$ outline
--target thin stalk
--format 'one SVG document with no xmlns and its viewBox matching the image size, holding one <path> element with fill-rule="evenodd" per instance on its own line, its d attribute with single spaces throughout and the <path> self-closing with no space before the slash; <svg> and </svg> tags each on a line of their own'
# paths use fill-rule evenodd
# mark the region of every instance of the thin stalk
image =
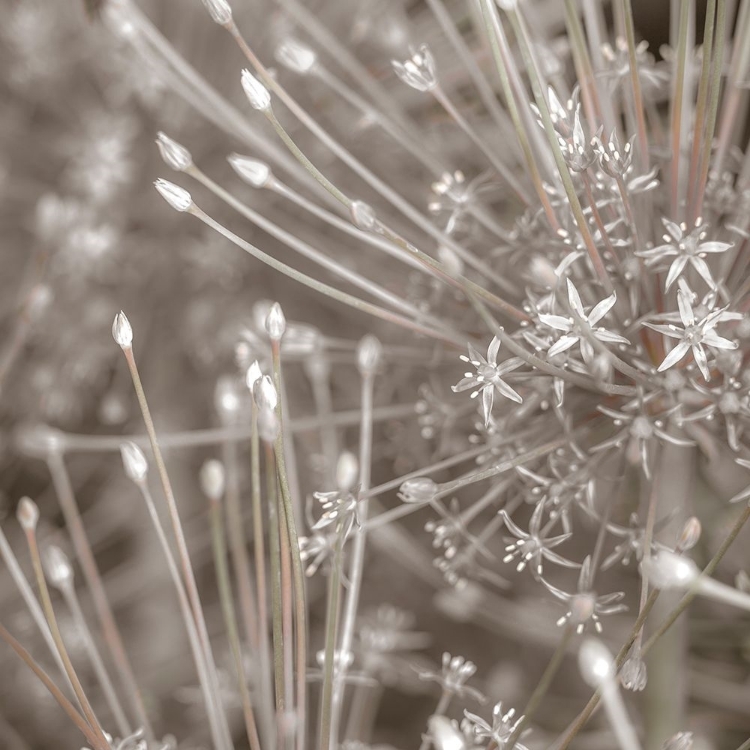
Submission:
<svg viewBox="0 0 750 750">
<path fill-rule="evenodd" d="M 289 487 L 287 475 L 285 454 L 284 417 L 285 410 L 280 396 L 276 408 L 280 430 L 274 447 L 281 495 L 285 517 L 292 563 L 296 624 L 296 669 L 297 727 L 296 744 L 297 750 L 304 750 L 306 735 L 307 628 L 307 618 L 305 596 L 305 578 L 302 563 L 294 513 L 294 506 Z M 274 379 L 277 391 L 281 397 L 282 392 L 282 377 L 279 341 L 272 341 L 272 350 Z"/>
<path fill-rule="evenodd" d="M 331 739 L 333 747 L 337 747 L 340 721 L 342 711 L 348 655 L 351 653 L 363 574 L 366 543 L 366 533 L 363 526 L 367 521 L 369 506 L 368 500 L 364 499 L 357 504 L 358 523 L 353 528 L 353 537 L 348 576 L 349 584 L 345 602 L 341 628 L 340 646 L 341 662 L 335 676 L 333 691 Z M 372 374 L 364 373 L 361 386 L 361 399 L 362 417 L 360 429 L 359 458 L 359 479 L 360 491 L 368 491 L 371 481 L 372 447 L 372 414 L 374 378 Z"/>
<path fill-rule="evenodd" d="M 453 337 L 422 325 L 418 323 L 328 285 L 302 273 L 260 250 L 231 232 L 202 211 L 194 204 L 189 210 L 191 214 L 257 259 L 298 282 L 333 299 L 357 310 L 423 335 L 463 348 L 465 342 Z"/>
<path fill-rule="evenodd" d="M 337 541 L 331 564 L 331 569 L 328 579 L 328 588 L 325 625 L 324 659 L 321 704 L 319 738 L 319 750 L 328 750 L 332 749 L 333 692 L 335 673 L 339 671 L 336 661 L 336 648 L 339 614 L 339 606 L 341 590 L 341 570 L 343 563 L 343 549 L 345 538 L 343 524 L 339 522 L 336 529 Z M 340 653 L 340 665 L 346 660 L 346 654 Z"/>
<path fill-rule="evenodd" d="M 260 679 L 262 686 L 260 698 L 263 704 L 261 723 L 264 745 L 270 749 L 275 743 L 273 722 L 270 720 L 273 714 L 273 703 L 271 679 L 271 662 L 268 638 L 268 609 L 264 530 L 261 488 L 260 443 L 257 424 L 258 416 L 257 408 L 253 398 L 251 406 L 251 496 L 253 527 L 253 538 L 259 629 Z"/>
<path fill-rule="evenodd" d="M 432 715 L 441 716 L 445 714 L 449 707 L 454 693 L 444 689 Z M 429 750 L 429 749 L 433 743 L 433 736 L 429 732 L 424 735 L 420 744 L 419 750 Z"/>
<path fill-rule="evenodd" d="M 221 709 L 218 705 L 219 697 L 209 677 L 207 659 L 198 634 L 188 598 L 171 547 L 160 519 L 152 495 L 145 480 L 137 483 L 138 488 L 146 505 L 151 522 L 156 532 L 159 543 L 167 563 L 167 567 L 178 597 L 181 615 L 186 628 L 191 649 L 205 706 L 212 739 L 216 748 L 228 748 L 221 733 L 219 716 Z"/>
<path fill-rule="evenodd" d="M 49 650 L 57 664 L 63 677 L 73 693 L 72 685 L 69 680 L 43 612 L 36 597 L 13 552 L 2 529 L 0 527 L 0 553 L 29 611 Z"/>
<path fill-rule="evenodd" d="M 64 667 L 82 710 L 85 718 L 100 746 L 108 749 L 108 743 L 101 726 L 85 693 L 70 658 L 60 632 L 43 569 L 34 528 L 24 528 L 42 605 L 50 630 Z"/>
<path fill-rule="evenodd" d="M 91 730 L 86 721 L 37 663 L 26 649 L 9 633 L 4 626 L 0 625 L 0 636 L 15 652 L 35 674 L 45 686 L 50 693 L 92 746 L 96 750 L 111 750 L 109 743 Z"/>
<path fill-rule="evenodd" d="M 175 497 L 160 447 L 147 399 L 143 387 L 132 347 L 127 346 L 123 350 L 130 373 L 156 465 L 161 485 L 167 505 L 185 585 L 202 647 L 205 653 L 208 675 L 216 695 L 220 695 L 218 687 L 219 682 L 204 615 Z M 218 716 L 224 747 L 232 748 L 231 736 L 223 709 Z"/>
<path fill-rule="evenodd" d="M 279 522 L 280 578 L 283 643 L 284 647 L 283 654 L 285 696 L 285 704 L 287 715 L 292 715 L 294 711 L 294 657 L 293 653 L 294 635 L 294 617 L 292 597 L 293 593 L 288 525 L 282 498 L 280 492 L 277 498 L 277 515 Z"/>
<path fill-rule="evenodd" d="M 680 8 L 678 38 L 677 65 L 671 112 L 671 214 L 676 221 L 679 217 L 680 171 L 682 136 L 682 115 L 688 47 L 688 36 L 690 12 L 692 4 L 691 0 L 685 0 L 679 3 Z"/>
<path fill-rule="evenodd" d="M 129 736 L 133 731 L 128 721 L 90 630 L 88 626 L 77 596 L 74 585 L 70 582 L 58 587 L 72 616 L 98 681 L 121 738 Z"/>
<path fill-rule="evenodd" d="M 522 713 L 521 717 L 507 742 L 508 747 L 514 748 L 522 733 L 534 716 L 539 707 L 562 663 L 575 630 L 573 626 L 567 625 L 556 649 Z"/>
<path fill-rule="evenodd" d="M 231 651 L 235 665 L 236 674 L 243 711 L 246 732 L 251 750 L 260 750 L 260 745 L 253 708 L 247 683 L 234 606 L 229 571 L 226 558 L 227 554 L 221 511 L 221 502 L 211 499 L 209 511 L 211 523 L 215 570 L 224 620 Z"/>
<path fill-rule="evenodd" d="M 62 453 L 54 452 L 47 457 L 48 468 L 70 536 L 93 602 L 104 640 L 112 657 L 124 689 L 130 700 L 138 723 L 143 728 L 146 740 L 154 740 L 155 735 L 147 715 L 144 702 L 136 681 L 118 628 L 101 579 L 99 571 L 81 519 L 70 477 Z"/>
</svg>

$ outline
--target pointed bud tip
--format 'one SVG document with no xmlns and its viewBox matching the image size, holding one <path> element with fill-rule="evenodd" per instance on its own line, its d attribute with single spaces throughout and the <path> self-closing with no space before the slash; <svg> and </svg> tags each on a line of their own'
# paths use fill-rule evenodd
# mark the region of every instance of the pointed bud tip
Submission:
<svg viewBox="0 0 750 750">
<path fill-rule="evenodd" d="M 263 83 L 251 73 L 248 69 L 243 69 L 241 76 L 241 81 L 243 89 L 252 107 L 257 110 L 262 111 L 268 111 L 271 106 L 271 100 L 270 93 Z"/>
<path fill-rule="evenodd" d="M 117 344 L 123 349 L 127 349 L 132 347 L 133 337 L 133 333 L 132 328 L 128 319 L 124 312 L 120 311 L 115 316 L 112 327 L 112 335 Z"/>
<path fill-rule="evenodd" d="M 293 72 L 302 75 L 308 74 L 314 67 L 317 61 L 317 55 L 312 49 L 295 39 L 288 39 L 283 41 L 277 48 L 275 56 L 277 61 Z"/>
<path fill-rule="evenodd" d="M 220 25 L 224 25 L 229 24 L 232 20 L 232 12 L 230 4 L 225 0 L 202 0 L 204 7 L 206 8 L 214 22 Z"/>
<path fill-rule="evenodd" d="M 193 203 L 192 198 L 189 192 L 183 188 L 165 179 L 159 178 L 154 183 L 155 188 L 170 206 L 181 213 L 187 211 L 192 207 Z"/>
<path fill-rule="evenodd" d="M 277 301 L 271 307 L 265 320 L 265 328 L 271 340 L 277 342 L 281 340 L 286 330 L 286 320 L 282 309 Z"/>
<path fill-rule="evenodd" d="M 17 519 L 24 531 L 35 531 L 39 518 L 39 509 L 35 502 L 28 497 L 22 497 L 19 503 L 17 511 Z"/>
<path fill-rule="evenodd" d="M 127 442 L 122 444 L 120 448 L 123 465 L 126 475 L 130 480 L 137 484 L 142 483 L 146 478 L 148 471 L 148 462 L 142 450 L 134 442 Z"/>
<path fill-rule="evenodd" d="M 265 162 L 235 153 L 228 156 L 228 162 L 240 178 L 255 188 L 262 188 L 268 185 L 272 177 L 271 169 Z"/>
<path fill-rule="evenodd" d="M 193 163 L 191 154 L 185 147 L 172 139 L 160 130 L 157 135 L 156 141 L 161 157 L 167 166 L 176 171 L 184 171 L 190 167 Z"/>
</svg>

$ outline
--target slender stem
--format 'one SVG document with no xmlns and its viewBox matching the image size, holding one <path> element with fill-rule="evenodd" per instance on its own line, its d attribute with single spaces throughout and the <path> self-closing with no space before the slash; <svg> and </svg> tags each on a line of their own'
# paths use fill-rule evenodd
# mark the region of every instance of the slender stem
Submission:
<svg viewBox="0 0 750 750">
<path fill-rule="evenodd" d="M 108 744 L 100 724 L 86 695 L 71 661 L 60 632 L 43 570 L 37 542 L 35 529 L 25 529 L 26 537 L 43 609 L 53 638 L 69 679 L 87 722 L 91 728 L 100 745 L 106 748 Z"/>
<path fill-rule="evenodd" d="M 246 678 L 242 650 L 239 637 L 228 566 L 226 557 L 227 553 L 221 513 L 221 503 L 212 499 L 209 510 L 212 533 L 212 542 L 217 581 L 224 620 L 235 668 L 242 706 L 246 732 L 251 750 L 260 750 L 260 741 L 258 736 L 254 713 Z"/>
<path fill-rule="evenodd" d="M 83 717 L 70 702 L 36 662 L 28 651 L 0 624 L 0 636 L 28 666 L 45 686 L 61 707 L 86 738 L 87 742 L 91 744 L 96 750 L 111 750 L 109 743 L 90 728 Z"/>
<path fill-rule="evenodd" d="M 154 739 L 154 733 L 147 715 L 144 702 L 136 681 L 118 628 L 102 582 L 101 578 L 78 508 L 69 474 L 62 454 L 55 452 L 48 456 L 47 463 L 58 500 L 90 593 L 102 632 L 103 637 L 115 664 L 123 686 L 132 704 L 138 723 L 143 727 L 146 738 Z"/>
<path fill-rule="evenodd" d="M 202 646 L 205 653 L 208 675 L 217 696 L 219 695 L 219 682 L 204 615 L 175 497 L 159 444 L 150 410 L 140 377 L 132 347 L 124 347 L 123 352 L 127 362 L 150 443 L 168 510 L 182 570 L 185 586 Z M 220 710 L 218 718 L 225 747 L 232 747 L 231 736 L 224 712 Z"/>
<path fill-rule="evenodd" d="M 674 78 L 675 84 L 671 112 L 671 210 L 672 216 L 676 221 L 679 217 L 680 171 L 682 136 L 682 115 L 688 44 L 688 34 L 690 11 L 693 4 L 690 0 L 685 0 L 679 3 L 680 9 L 677 58 L 677 67 Z"/>
<path fill-rule="evenodd" d="M 513 732 L 507 742 L 508 747 L 514 748 L 523 731 L 535 715 L 539 707 L 562 663 L 575 630 L 574 626 L 568 625 L 565 630 L 544 672 L 532 694 Z"/>
<path fill-rule="evenodd" d="M 296 674 L 297 712 L 297 750 L 304 750 L 306 735 L 307 630 L 307 619 L 305 595 L 305 578 L 302 563 L 294 513 L 294 506 L 289 487 L 286 467 L 284 425 L 284 407 L 280 396 L 276 408 L 280 430 L 275 445 L 275 452 L 279 482 L 289 541 L 292 563 L 296 624 L 296 644 L 297 670 Z M 274 379 L 278 394 L 282 393 L 282 378 L 279 341 L 272 341 L 272 348 Z"/>
</svg>

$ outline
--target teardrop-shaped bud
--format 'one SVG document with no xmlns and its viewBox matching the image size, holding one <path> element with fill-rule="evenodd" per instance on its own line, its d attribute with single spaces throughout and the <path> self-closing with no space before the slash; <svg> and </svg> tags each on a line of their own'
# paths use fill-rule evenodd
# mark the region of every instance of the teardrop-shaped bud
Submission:
<svg viewBox="0 0 750 750">
<path fill-rule="evenodd" d="M 137 484 L 142 483 L 146 478 L 148 471 L 148 462 L 143 452 L 134 442 L 129 441 L 122 444 L 120 449 L 122 461 L 126 476 L 132 481 Z"/>
<path fill-rule="evenodd" d="M 340 456 L 337 463 L 336 472 L 336 480 L 338 489 L 343 492 L 348 492 L 354 487 L 358 477 L 359 469 L 359 463 L 357 457 L 349 451 L 345 451 Z"/>
<path fill-rule="evenodd" d="M 359 371 L 362 376 L 370 376 L 375 373 L 381 360 L 383 348 L 379 340 L 371 334 L 366 334 L 360 341 L 357 348 L 357 362 Z"/>
<path fill-rule="evenodd" d="M 295 39 L 286 39 L 277 48 L 275 56 L 278 62 L 290 70 L 301 75 L 305 75 L 311 71 L 317 61 L 317 55 L 311 48 Z"/>
<path fill-rule="evenodd" d="M 398 495 L 402 502 L 419 504 L 431 502 L 436 496 L 438 492 L 438 486 L 433 480 L 427 477 L 419 477 L 406 480 L 401 484 Z"/>
<path fill-rule="evenodd" d="M 220 25 L 226 25 L 232 21 L 232 10 L 227 0 L 202 0 L 203 4 L 209 13 L 213 21 Z"/>
<path fill-rule="evenodd" d="M 117 344 L 123 349 L 127 349 L 132 347 L 133 337 L 133 332 L 129 321 L 123 311 L 119 311 L 115 316 L 112 327 L 112 335 Z"/>
<path fill-rule="evenodd" d="M 252 394 L 254 394 L 255 385 L 262 377 L 262 372 L 258 361 L 254 360 L 248 368 L 246 372 L 246 385 Z"/>
<path fill-rule="evenodd" d="M 157 135 L 156 141 L 161 157 L 167 166 L 176 171 L 184 171 L 192 165 L 193 161 L 190 152 L 183 146 L 169 137 L 164 133 L 160 131 Z"/>
<path fill-rule="evenodd" d="M 278 437 L 279 433 L 279 425 L 277 417 L 274 411 L 266 407 L 260 409 L 258 417 L 258 432 L 260 439 L 267 443 L 274 443 Z"/>
<path fill-rule="evenodd" d="M 241 76 L 241 81 L 243 89 L 252 107 L 257 110 L 262 111 L 266 111 L 270 109 L 271 103 L 270 91 L 247 69 L 243 69 Z"/>
<path fill-rule="evenodd" d="M 267 409 L 274 411 L 278 403 L 278 395 L 275 386 L 271 377 L 267 375 L 263 375 L 260 380 L 256 382 L 254 393 L 255 400 L 260 409 Z"/>
<path fill-rule="evenodd" d="M 180 212 L 184 212 L 189 210 L 193 204 L 192 198 L 189 192 L 183 188 L 165 179 L 159 178 L 153 183 L 159 193 L 172 208 Z"/>
<path fill-rule="evenodd" d="M 69 586 L 73 583 L 73 569 L 69 559 L 62 549 L 55 545 L 50 545 L 43 551 L 43 560 L 46 576 L 49 581 L 55 588 L 60 589 Z"/>
<path fill-rule="evenodd" d="M 39 517 L 39 509 L 35 502 L 28 497 L 22 497 L 19 503 L 17 511 L 17 519 L 24 531 L 35 531 Z"/>
<path fill-rule="evenodd" d="M 356 200 L 350 205 L 350 210 L 352 221 L 356 227 L 363 231 L 374 231 L 377 221 L 374 209 L 368 204 L 360 200 Z"/>
<path fill-rule="evenodd" d="M 225 472 L 223 464 L 219 460 L 213 459 L 209 459 L 202 466 L 200 472 L 200 481 L 202 490 L 208 499 L 214 502 L 218 502 L 223 497 L 225 489 Z"/>
<path fill-rule="evenodd" d="M 281 307 L 277 301 L 271 307 L 265 321 L 265 328 L 271 340 L 277 342 L 281 340 L 286 330 L 286 320 Z"/>
<path fill-rule="evenodd" d="M 241 179 L 256 188 L 262 188 L 268 185 L 272 175 L 269 165 L 262 161 L 246 156 L 235 153 L 233 153 L 227 158 L 230 165 Z"/>
</svg>

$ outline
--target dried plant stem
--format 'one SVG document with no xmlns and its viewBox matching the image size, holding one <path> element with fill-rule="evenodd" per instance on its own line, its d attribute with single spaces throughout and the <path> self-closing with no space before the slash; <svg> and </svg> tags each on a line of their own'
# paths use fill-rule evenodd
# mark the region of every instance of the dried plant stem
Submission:
<svg viewBox="0 0 750 750">
<path fill-rule="evenodd" d="M 175 497 L 158 441 L 155 428 L 132 348 L 126 346 L 123 350 L 130 373 L 156 465 L 168 510 L 176 544 L 186 591 L 190 602 L 197 630 L 206 659 L 208 675 L 217 695 L 219 682 L 202 607 Z M 232 747 L 231 737 L 224 712 L 220 710 L 218 718 L 225 747 Z"/>
<path fill-rule="evenodd" d="M 507 743 L 510 748 L 515 747 L 515 743 L 520 739 L 522 733 L 534 716 L 539 707 L 562 663 L 566 654 L 571 640 L 575 632 L 575 627 L 567 625 L 559 642 L 539 681 L 522 713 L 522 717 L 518 722 L 515 729 L 508 739 Z"/>
<path fill-rule="evenodd" d="M 107 748 L 108 744 L 105 735 L 81 684 L 66 648 L 58 625 L 45 577 L 39 552 L 35 529 L 24 529 L 27 541 L 43 609 L 53 638 L 69 679 L 85 718 L 101 746 Z"/>
<path fill-rule="evenodd" d="M 253 708 L 247 683 L 234 605 L 229 572 L 226 556 L 227 553 L 221 514 L 221 502 L 211 500 L 209 510 L 211 524 L 214 559 L 219 593 L 225 625 L 234 663 L 242 706 L 246 732 L 251 750 L 260 750 L 260 745 Z"/>
<path fill-rule="evenodd" d="M 688 36 L 690 15 L 693 4 L 690 0 L 678 3 L 680 8 L 678 37 L 677 66 L 671 112 L 671 147 L 672 151 L 671 166 L 671 209 L 673 218 L 679 218 L 680 170 L 681 157 L 683 100 L 685 87 L 685 79 L 688 51 Z"/>
<path fill-rule="evenodd" d="M 111 750 L 108 742 L 92 730 L 81 715 L 37 663 L 25 648 L 8 632 L 4 626 L 0 625 L 0 636 L 15 652 L 35 674 L 45 686 L 61 707 L 85 737 L 95 750 Z"/>
<path fill-rule="evenodd" d="M 151 522 L 156 532 L 158 540 L 166 561 L 169 573 L 177 594 L 181 614 L 187 633 L 205 706 L 212 739 L 216 748 L 231 748 L 231 744 L 227 745 L 220 727 L 221 708 L 218 695 L 210 679 L 206 655 L 200 640 L 183 582 L 169 542 L 159 516 L 151 493 L 145 480 L 137 484 L 148 511 Z"/>
<path fill-rule="evenodd" d="M 280 397 L 276 409 L 280 429 L 274 448 L 278 475 L 292 564 L 296 626 L 295 630 L 296 642 L 296 673 L 297 723 L 296 744 L 297 750 L 304 750 L 306 735 L 307 628 L 307 619 L 304 570 L 302 564 L 294 514 L 294 505 L 289 486 L 286 467 L 284 425 L 285 408 Z M 272 341 L 273 370 L 276 389 L 279 394 L 283 393 L 282 385 L 283 381 L 280 356 L 279 341 Z"/>
<path fill-rule="evenodd" d="M 97 615 L 105 642 L 116 666 L 119 677 L 133 707 L 138 723 L 143 728 L 146 739 L 154 739 L 153 729 L 148 718 L 142 696 L 138 686 L 100 576 L 99 572 L 78 508 L 69 474 L 62 453 L 54 452 L 47 457 L 48 469 L 71 537 L 76 555 L 80 563 Z"/>
<path fill-rule="evenodd" d="M 91 632 L 87 624 L 85 616 L 81 608 L 74 586 L 71 581 L 58 587 L 72 616 L 81 638 L 111 713 L 120 736 L 125 737 L 131 735 L 133 730 L 128 721 Z"/>
</svg>

